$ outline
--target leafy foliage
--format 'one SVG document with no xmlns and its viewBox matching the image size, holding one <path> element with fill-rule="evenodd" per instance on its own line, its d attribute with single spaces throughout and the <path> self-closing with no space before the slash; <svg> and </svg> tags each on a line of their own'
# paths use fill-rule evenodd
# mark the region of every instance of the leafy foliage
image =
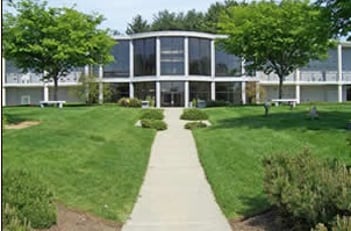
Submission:
<svg viewBox="0 0 351 231">
<path fill-rule="evenodd" d="M 282 98 L 282 87 L 284 78 L 294 71 L 297 68 L 304 66 L 312 59 L 320 59 L 326 57 L 329 48 L 331 44 L 329 40 L 331 36 L 329 20 L 322 14 L 320 10 L 308 4 L 308 1 L 292 0 L 283 0 L 278 4 L 271 1 L 253 2 L 246 5 L 233 6 L 222 12 L 219 21 L 218 25 L 220 33 L 227 34 L 229 37 L 220 41 L 226 51 L 240 57 L 243 57 L 246 61 L 246 70 L 259 70 L 263 71 L 267 74 L 274 73 L 279 77 L 279 93 L 278 97 Z"/>
<path fill-rule="evenodd" d="M 138 14 L 138 15 L 133 18 L 131 23 L 128 23 L 128 26 L 126 30 L 126 34 L 132 34 L 137 33 L 146 32 L 150 31 L 150 26 L 147 21 L 148 20 L 144 20 L 141 15 Z"/>
<path fill-rule="evenodd" d="M 141 114 L 141 119 L 145 119 L 158 120 L 163 120 L 164 117 L 163 112 L 162 110 L 154 109 L 144 109 L 142 115 Z"/>
<path fill-rule="evenodd" d="M 141 100 L 140 100 L 136 98 L 131 98 L 121 97 L 123 98 L 119 99 L 118 104 L 119 106 L 128 107 L 141 107 Z"/>
<path fill-rule="evenodd" d="M 278 208 L 282 217 L 296 226 L 299 230 L 314 227 L 319 223 L 327 224 L 333 220 L 337 215 L 345 216 L 351 214 L 351 173 L 346 166 L 335 161 L 330 163 L 318 160 L 306 150 L 297 156 L 291 156 L 282 154 L 265 158 L 264 163 L 265 168 L 264 189 L 270 203 Z"/>
<path fill-rule="evenodd" d="M 190 123 L 186 123 L 184 127 L 185 129 L 189 129 L 192 130 L 198 128 L 204 128 L 208 126 L 204 123 L 202 122 L 188 122 Z"/>
<path fill-rule="evenodd" d="M 114 60 L 110 51 L 115 42 L 108 34 L 108 30 L 97 29 L 103 20 L 103 16 L 98 14 L 90 15 L 79 12 L 73 8 L 56 8 L 48 7 L 46 2 L 27 0 L 22 0 L 9 3 L 13 10 L 13 13 L 7 12 L 4 15 L 3 28 L 3 35 L 4 55 L 6 59 L 13 61 L 16 66 L 26 71 L 30 70 L 40 74 L 45 73 L 44 79 L 53 79 L 55 84 L 54 97 L 57 101 L 57 91 L 58 77 L 67 75 L 74 67 L 82 67 L 88 64 L 104 64 Z"/>
<path fill-rule="evenodd" d="M 79 98 L 86 102 L 86 103 L 90 105 L 95 104 L 99 102 L 99 90 L 100 84 L 98 81 L 97 77 L 91 74 L 89 75 L 82 75 L 79 80 L 81 84 L 76 88 L 76 92 Z M 105 100 L 109 100 L 110 99 L 112 95 L 112 91 L 109 84 L 107 83 L 103 83 L 102 88 L 103 99 Z"/>
<path fill-rule="evenodd" d="M 167 125 L 164 121 L 160 120 L 144 119 L 142 119 L 141 122 L 142 127 L 145 128 L 150 128 L 158 130 L 165 130 L 167 129 Z"/>
<path fill-rule="evenodd" d="M 184 109 L 184 110 L 180 118 L 184 120 L 206 120 L 208 119 L 208 115 L 203 111 L 199 109 Z"/>
<path fill-rule="evenodd" d="M 347 231 L 351 230 L 351 216 L 346 216 L 342 217 L 338 216 L 336 217 L 336 221 L 332 222 L 331 228 L 330 231 Z M 323 224 L 319 223 L 313 230 L 314 231 L 328 231 L 328 228 Z"/>
<path fill-rule="evenodd" d="M 26 219 L 30 222 L 33 228 L 47 228 L 56 223 L 56 208 L 53 202 L 53 195 L 41 181 L 26 171 L 20 170 L 5 170 L 2 177 L 3 187 L 3 203 L 11 205 L 16 211 L 19 220 L 25 223 Z"/>
<path fill-rule="evenodd" d="M 316 4 L 323 7 L 325 10 L 325 12 L 332 23 L 332 30 L 336 37 L 337 36 L 345 36 L 349 35 L 348 39 L 350 40 L 351 39 L 351 35 L 348 34 L 351 32 L 351 1 L 347 0 L 317 0 Z"/>
</svg>

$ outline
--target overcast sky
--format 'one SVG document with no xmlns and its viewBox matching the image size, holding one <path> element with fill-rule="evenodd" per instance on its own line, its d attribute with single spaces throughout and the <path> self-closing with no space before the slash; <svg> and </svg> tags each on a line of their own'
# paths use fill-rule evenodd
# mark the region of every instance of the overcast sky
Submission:
<svg viewBox="0 0 351 231">
<path fill-rule="evenodd" d="M 144 19 L 148 19 L 148 23 L 152 21 L 153 15 L 162 10 L 167 9 L 172 12 L 184 12 L 193 9 L 204 12 L 213 3 L 217 0 L 48 0 L 49 5 L 57 7 L 62 6 L 72 6 L 76 3 L 76 9 L 86 13 L 98 12 L 104 15 L 106 19 L 103 23 L 101 27 L 120 31 L 121 33 L 125 33 L 128 23 L 131 22 L 132 18 L 138 14 L 142 15 Z"/>
</svg>

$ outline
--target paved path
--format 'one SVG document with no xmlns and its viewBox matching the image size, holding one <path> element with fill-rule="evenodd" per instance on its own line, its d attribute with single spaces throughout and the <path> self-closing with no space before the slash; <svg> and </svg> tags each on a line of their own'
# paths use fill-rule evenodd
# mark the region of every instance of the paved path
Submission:
<svg viewBox="0 0 351 231">
<path fill-rule="evenodd" d="M 191 132 L 183 128 L 185 122 L 179 119 L 182 109 L 180 108 L 170 108 L 165 110 L 165 120 L 169 126 L 166 131 L 158 132 L 152 147 L 150 160 L 146 175 L 141 190 L 140 195 L 129 219 L 124 226 L 122 231 L 230 231 L 231 229 L 227 221 L 216 203 L 210 187 L 206 179 L 198 158 L 195 144 Z"/>
</svg>

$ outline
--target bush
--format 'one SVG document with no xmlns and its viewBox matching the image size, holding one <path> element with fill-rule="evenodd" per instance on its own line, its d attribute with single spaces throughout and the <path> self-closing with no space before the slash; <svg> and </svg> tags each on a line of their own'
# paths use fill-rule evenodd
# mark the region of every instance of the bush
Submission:
<svg viewBox="0 0 351 231">
<path fill-rule="evenodd" d="M 3 183 L 2 188 L 3 197 L 2 199 L 4 204 L 8 203 L 10 205 L 15 209 L 19 220 L 23 222 L 27 219 L 31 224 L 33 228 L 47 228 L 56 223 L 56 208 L 53 202 L 53 194 L 36 178 L 24 170 L 13 171 L 6 170 L 2 176 Z"/>
<path fill-rule="evenodd" d="M 181 114 L 181 119 L 186 120 L 206 120 L 208 119 L 208 115 L 203 111 L 199 109 L 185 109 L 183 112 L 182 116 Z"/>
<path fill-rule="evenodd" d="M 2 114 L 2 125 L 7 125 L 8 123 L 7 116 L 4 114 Z"/>
<path fill-rule="evenodd" d="M 28 222 L 26 218 L 22 221 L 18 218 L 17 214 L 16 209 L 10 207 L 8 203 L 5 203 L 5 205 L 2 209 L 3 213 L 2 214 L 2 226 L 4 231 L 30 231 L 31 229 L 30 223 Z"/>
<path fill-rule="evenodd" d="M 204 123 L 202 122 L 188 122 L 190 123 L 186 123 L 184 127 L 185 129 L 189 129 L 192 130 L 198 128 L 203 128 L 208 126 Z"/>
<path fill-rule="evenodd" d="M 278 155 L 265 158 L 264 163 L 265 168 L 264 187 L 268 199 L 271 204 L 277 207 L 282 217 L 296 226 L 301 230 L 314 227 L 319 223 L 328 224 L 338 215 L 351 214 L 351 172 L 343 165 L 336 161 L 332 162 L 320 161 L 313 156 L 307 150 L 296 156 L 282 155 Z"/>
<path fill-rule="evenodd" d="M 167 125 L 164 121 L 160 120 L 154 120 L 146 119 L 142 119 L 141 122 L 142 127 L 145 128 L 150 128 L 158 130 L 165 130 L 167 129 Z"/>
<path fill-rule="evenodd" d="M 350 231 L 351 229 L 351 216 L 345 217 L 347 216 L 343 217 L 337 216 L 336 221 L 331 224 L 331 228 L 329 230 L 332 231 Z M 328 229 L 324 224 L 319 223 L 313 230 L 314 231 L 328 231 Z"/>
<path fill-rule="evenodd" d="M 163 120 L 164 117 L 163 112 L 162 110 L 154 109 L 144 109 L 142 115 L 141 114 L 141 119 L 159 120 Z"/>
<path fill-rule="evenodd" d="M 124 97 L 118 100 L 118 104 L 119 106 L 128 107 L 141 107 L 141 100 L 140 100 L 136 98 L 128 98 Z"/>
<path fill-rule="evenodd" d="M 230 102 L 222 100 L 210 100 L 212 101 L 208 101 L 206 106 L 209 107 L 221 107 L 230 106 L 231 104 Z"/>
</svg>

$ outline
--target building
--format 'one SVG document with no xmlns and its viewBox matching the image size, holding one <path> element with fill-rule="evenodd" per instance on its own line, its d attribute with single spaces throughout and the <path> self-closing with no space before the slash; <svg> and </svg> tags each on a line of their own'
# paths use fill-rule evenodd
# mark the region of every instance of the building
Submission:
<svg viewBox="0 0 351 231">
<path fill-rule="evenodd" d="M 215 40 L 226 36 L 199 32 L 181 31 L 157 31 L 116 37 L 118 44 L 112 49 L 112 53 L 115 57 L 115 62 L 92 70 L 96 73 L 100 84 L 109 84 L 113 91 L 113 97 L 109 100 L 115 102 L 122 97 L 135 97 L 143 100 L 153 98 L 156 102 L 156 107 L 188 107 L 190 102 L 195 98 L 207 101 L 212 100 L 221 100 L 228 101 L 234 104 L 246 104 L 249 99 L 246 93 L 247 85 L 252 83 L 258 89 L 259 85 L 266 92 L 264 100 L 277 98 L 278 92 L 278 78 L 274 74 L 266 75 L 261 72 L 251 73 L 246 72 L 241 58 L 226 53 L 215 44 Z M 311 61 L 307 66 L 296 71 L 286 78 L 284 85 L 284 98 L 296 98 L 298 102 L 320 101 L 335 102 L 351 101 L 351 43 L 345 42 L 330 50 L 328 59 L 321 61 Z M 29 73 L 25 74 L 21 73 L 8 62 L 3 62 L 3 105 L 38 104 L 40 100 L 52 100 L 52 82 L 43 82 L 40 75 Z M 70 75 L 60 78 L 58 98 L 70 102 L 81 100 L 71 92 L 79 84 L 78 80 L 82 72 L 89 72 L 88 67 L 80 70 L 73 71 Z M 259 90 L 255 96 L 259 99 Z M 99 100 L 103 101 L 102 93 Z"/>
</svg>

